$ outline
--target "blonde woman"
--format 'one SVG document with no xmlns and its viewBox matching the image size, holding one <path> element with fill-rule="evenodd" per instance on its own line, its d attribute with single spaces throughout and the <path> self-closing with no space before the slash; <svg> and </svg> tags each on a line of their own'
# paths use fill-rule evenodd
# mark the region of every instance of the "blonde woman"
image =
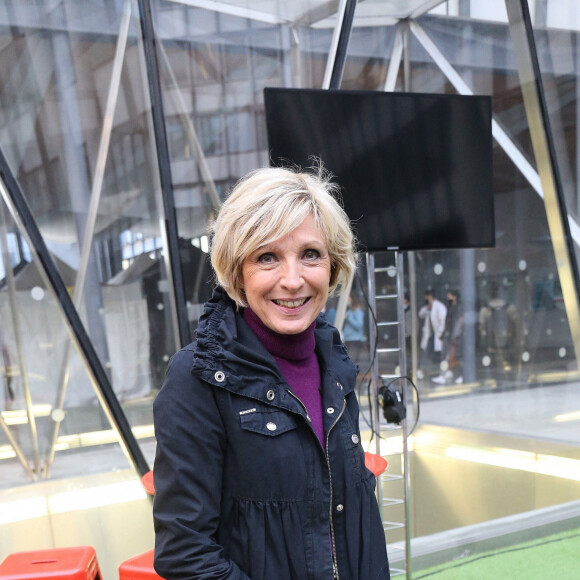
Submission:
<svg viewBox="0 0 580 580">
<path fill-rule="evenodd" d="M 308 580 L 382 580 L 390 577 L 385 538 L 375 494 L 375 478 L 365 467 L 358 422 L 359 410 L 354 390 L 356 371 L 337 332 L 320 314 L 330 293 L 345 285 L 355 270 L 354 242 L 347 217 L 333 196 L 335 187 L 321 171 L 306 173 L 281 168 L 259 169 L 239 181 L 214 222 L 210 257 L 219 284 L 200 321 L 196 341 L 173 356 L 154 408 L 157 442 L 154 511 L 156 537 L 155 569 L 165 579 Z"/>
</svg>

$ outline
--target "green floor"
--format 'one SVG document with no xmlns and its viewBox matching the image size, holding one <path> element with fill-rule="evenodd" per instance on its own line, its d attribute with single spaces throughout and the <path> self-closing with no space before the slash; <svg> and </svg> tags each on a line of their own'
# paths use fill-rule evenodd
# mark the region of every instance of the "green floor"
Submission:
<svg viewBox="0 0 580 580">
<path fill-rule="evenodd" d="M 493 580 L 507 579 L 514 580 L 522 579 L 529 580 L 576 580 L 580 579 L 580 529 L 577 529 L 503 549 L 465 558 L 420 571 L 413 575 L 413 580 L 428 578 L 435 580 Z"/>
</svg>

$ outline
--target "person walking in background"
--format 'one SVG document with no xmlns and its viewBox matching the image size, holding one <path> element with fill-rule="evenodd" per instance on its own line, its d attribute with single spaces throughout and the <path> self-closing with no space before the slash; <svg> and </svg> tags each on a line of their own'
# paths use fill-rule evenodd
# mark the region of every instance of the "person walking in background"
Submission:
<svg viewBox="0 0 580 580">
<path fill-rule="evenodd" d="M 422 351 L 422 362 L 421 367 L 424 369 L 430 366 L 434 366 L 439 370 L 442 356 L 443 342 L 442 340 L 445 329 L 445 322 L 447 313 L 447 309 L 444 304 L 435 297 L 435 293 L 433 289 L 429 288 L 425 292 L 425 303 L 418 313 L 419 318 L 423 320 L 422 335 L 420 346 Z"/>
<path fill-rule="evenodd" d="M 486 353 L 492 357 L 497 367 L 503 371 L 511 371 L 516 361 L 521 339 L 518 332 L 519 322 L 519 315 L 515 306 L 506 300 L 504 287 L 500 284 L 494 283 L 491 288 L 491 299 L 480 309 L 479 316 L 480 337 Z"/>
<path fill-rule="evenodd" d="M 462 347 L 461 339 L 463 323 L 463 315 L 461 308 L 460 296 L 459 291 L 453 289 L 449 289 L 446 294 L 447 306 L 447 311 L 445 319 L 445 328 L 443 336 L 443 359 L 447 363 L 439 376 L 432 379 L 434 383 L 443 384 L 448 383 L 455 378 L 455 384 L 461 384 L 463 380 L 461 367 L 462 359 L 461 353 Z"/>
<path fill-rule="evenodd" d="M 354 241 L 348 218 L 332 194 L 336 188 L 322 171 L 305 173 L 279 168 L 259 169 L 239 181 L 221 209 L 213 225 L 210 257 L 219 285 L 200 319 L 196 341 L 175 354 L 169 363 L 165 381 L 154 403 L 154 420 L 157 443 L 154 471 L 155 570 L 166 580 L 219 578 L 223 580 L 388 580 L 390 576 L 384 530 L 375 493 L 376 477 L 366 468 L 359 426 L 359 407 L 355 392 L 356 370 L 337 331 L 321 313 L 330 293 L 347 286 L 356 268 Z"/>
<path fill-rule="evenodd" d="M 362 302 L 356 295 L 351 294 L 348 298 L 347 308 L 342 331 L 342 337 L 350 357 L 354 361 L 360 363 L 363 358 L 369 359 L 368 346 L 365 325 L 365 313 Z"/>
</svg>

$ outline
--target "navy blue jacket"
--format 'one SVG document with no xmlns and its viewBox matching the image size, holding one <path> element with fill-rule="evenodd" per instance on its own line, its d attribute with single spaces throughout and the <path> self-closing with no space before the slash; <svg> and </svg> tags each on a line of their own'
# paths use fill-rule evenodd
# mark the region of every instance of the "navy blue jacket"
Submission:
<svg viewBox="0 0 580 580">
<path fill-rule="evenodd" d="M 316 348 L 322 375 L 322 393 L 327 452 L 321 447 L 301 400 L 294 396 L 271 357 L 223 291 L 218 290 L 207 304 L 198 329 L 197 340 L 172 357 L 163 386 L 154 403 L 157 450 L 154 468 L 155 569 L 165 579 L 306 580 L 384 580 L 390 578 L 384 533 L 375 494 L 375 477 L 365 467 L 358 423 L 358 405 L 354 391 L 356 368 L 348 357 L 337 331 L 320 316 L 315 330 Z"/>
</svg>

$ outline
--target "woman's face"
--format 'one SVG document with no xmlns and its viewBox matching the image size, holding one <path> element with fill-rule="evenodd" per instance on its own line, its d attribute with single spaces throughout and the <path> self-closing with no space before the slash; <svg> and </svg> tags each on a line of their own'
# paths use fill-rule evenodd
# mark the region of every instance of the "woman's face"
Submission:
<svg viewBox="0 0 580 580">
<path fill-rule="evenodd" d="M 313 216 L 309 214 L 302 224 L 286 236 L 260 248 L 245 259 L 242 265 L 242 284 L 249 306 L 267 327 L 280 334 L 297 334 L 307 329 L 321 311 L 327 301 L 330 278 L 330 259 L 326 242 L 316 226 Z"/>
</svg>

